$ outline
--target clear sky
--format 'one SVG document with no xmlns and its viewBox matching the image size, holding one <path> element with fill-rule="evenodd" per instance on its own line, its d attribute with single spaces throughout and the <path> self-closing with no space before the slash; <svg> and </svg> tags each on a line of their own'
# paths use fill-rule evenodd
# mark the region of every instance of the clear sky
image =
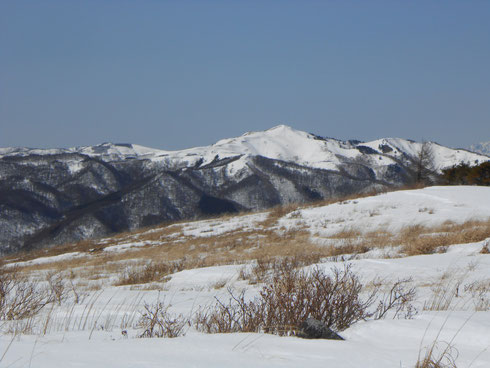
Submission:
<svg viewBox="0 0 490 368">
<path fill-rule="evenodd" d="M 0 146 L 65 147 L 112 142 L 129 142 L 164 149 L 179 149 L 208 144 L 252 130 L 264 130 L 279 124 L 286 124 L 298 129 L 334 138 L 369 140 L 388 136 L 432 140 L 455 148 L 490 140 L 490 0 L 357 1 L 218 0 L 83 0 L 36 1 L 0 0 Z"/>
</svg>

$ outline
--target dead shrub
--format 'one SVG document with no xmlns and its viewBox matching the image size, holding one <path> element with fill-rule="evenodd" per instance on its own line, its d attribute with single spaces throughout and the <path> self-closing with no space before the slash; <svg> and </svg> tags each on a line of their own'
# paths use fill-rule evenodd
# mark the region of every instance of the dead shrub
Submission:
<svg viewBox="0 0 490 368">
<path fill-rule="evenodd" d="M 21 275 L 14 269 L 12 270 L 0 270 L 0 320 L 17 320 L 29 318 L 35 315 L 52 300 L 51 294 L 47 288 L 40 286 L 39 283 L 29 280 Z"/>
<path fill-rule="evenodd" d="M 153 282 L 160 282 L 165 281 L 165 277 L 171 274 L 182 270 L 183 266 L 182 262 L 162 262 L 160 263 L 151 263 L 146 265 L 143 269 L 134 268 L 128 268 L 120 278 L 115 284 L 116 286 L 140 284 L 148 283 Z"/>
<path fill-rule="evenodd" d="M 52 300 L 57 302 L 60 306 L 62 301 L 66 298 L 67 292 L 65 287 L 65 283 L 61 274 L 57 272 L 52 272 L 47 273 L 46 280 L 48 283 L 49 288 Z M 73 286 L 73 290 L 75 290 L 74 288 Z"/>
<path fill-rule="evenodd" d="M 318 263 L 322 260 L 322 255 L 317 253 L 310 253 L 306 254 L 298 254 L 288 257 L 267 257 L 258 258 L 255 264 L 247 273 L 245 269 L 241 270 L 240 279 L 248 279 L 250 284 L 256 284 L 270 281 L 273 274 L 288 268 L 296 269 Z"/>
<path fill-rule="evenodd" d="M 196 329 L 201 332 L 210 333 L 252 332 L 258 332 L 260 328 L 262 315 L 261 311 L 255 310 L 255 305 L 246 301 L 244 290 L 238 296 L 234 294 L 232 290 L 228 288 L 230 299 L 226 305 L 216 297 L 216 303 L 212 308 L 198 310 L 194 317 L 194 324 Z"/>
<path fill-rule="evenodd" d="M 339 330 L 343 330 L 356 322 L 367 318 L 372 315 L 368 310 L 375 300 L 375 291 L 365 298 L 361 298 L 362 285 L 357 275 L 353 274 L 350 265 L 341 270 L 334 267 L 332 276 L 328 275 L 317 267 L 309 272 L 301 271 L 282 263 L 275 270 L 271 282 L 264 286 L 257 297 L 247 302 L 243 292 L 236 296 L 230 288 L 228 304 L 217 299 L 216 305 L 206 310 L 199 311 L 195 319 L 195 325 L 197 330 L 208 333 L 241 332 L 263 332 L 281 335 L 295 332 L 300 324 L 308 317 L 312 317 L 324 322 L 327 326 Z"/>
<path fill-rule="evenodd" d="M 465 285 L 463 289 L 465 293 L 469 293 L 471 295 L 471 299 L 474 303 L 475 311 L 486 311 L 490 310 L 490 279 L 486 279 L 488 280 L 483 280 L 475 281 L 471 283 Z"/>
<path fill-rule="evenodd" d="M 412 278 L 408 278 L 404 279 L 398 280 L 392 284 L 388 292 L 383 295 L 380 299 L 377 307 L 373 315 L 373 319 L 382 319 L 386 317 L 389 311 L 393 311 L 393 319 L 400 318 L 411 319 L 417 312 L 411 303 L 415 299 L 416 291 L 415 287 L 409 285 L 413 282 Z M 379 290 L 382 285 L 386 285 L 386 280 L 375 280 L 373 283 L 375 290 Z"/>
<path fill-rule="evenodd" d="M 184 327 L 190 322 L 181 315 L 175 317 L 170 314 L 168 310 L 170 306 L 160 302 L 157 303 L 153 305 L 144 304 L 144 310 L 138 322 L 138 327 L 144 330 L 138 337 L 143 338 L 153 338 L 155 337 L 160 338 L 164 337 L 169 338 L 173 338 L 184 335 Z"/>
</svg>

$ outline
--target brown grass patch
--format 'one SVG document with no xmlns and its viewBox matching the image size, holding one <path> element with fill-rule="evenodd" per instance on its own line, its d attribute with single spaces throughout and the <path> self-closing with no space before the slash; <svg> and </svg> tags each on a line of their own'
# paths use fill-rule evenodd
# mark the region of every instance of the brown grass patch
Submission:
<svg viewBox="0 0 490 368">
<path fill-rule="evenodd" d="M 404 254 L 409 256 L 425 254 L 431 254 L 437 252 L 444 252 L 449 245 L 470 243 L 482 241 L 490 237 L 490 219 L 478 221 L 474 220 L 459 224 L 448 221 L 437 227 L 426 227 L 420 224 L 407 227 L 394 234 L 385 230 L 378 230 L 364 233 L 358 229 L 353 228 L 345 229 L 327 238 L 338 241 L 338 245 L 330 248 L 333 255 L 347 254 L 354 253 L 354 254 L 363 253 L 371 249 L 378 248 L 383 248 L 389 246 L 402 246 Z M 484 255 L 488 249 L 488 245 L 484 245 L 481 251 Z"/>
<path fill-rule="evenodd" d="M 328 237 L 331 239 L 346 239 L 359 238 L 363 235 L 361 231 L 357 229 L 353 228 L 348 228 L 350 229 L 345 229 Z"/>
<path fill-rule="evenodd" d="M 152 263 L 148 264 L 142 269 L 137 268 L 133 267 L 127 269 L 122 276 L 115 284 L 117 286 L 125 285 L 144 284 L 154 282 L 161 282 L 166 281 L 167 276 L 182 269 L 182 265 L 180 262 L 168 263 Z"/>
<path fill-rule="evenodd" d="M 399 238 L 399 244 L 404 245 L 404 252 L 408 255 L 430 254 L 438 251 L 444 251 L 444 247 L 456 244 L 462 244 L 483 241 L 490 236 L 490 219 L 485 221 L 468 221 L 462 224 L 457 224 L 448 222 L 436 228 L 429 228 L 419 225 L 408 228 L 401 232 Z"/>
<path fill-rule="evenodd" d="M 86 256 L 42 264 L 27 265 L 21 268 L 24 272 L 30 272 L 56 269 L 60 271 L 71 269 L 77 274 L 88 279 L 97 279 L 115 274 L 119 275 L 118 285 L 154 282 L 160 275 L 158 270 L 151 268 L 156 265 L 173 264 L 178 261 L 181 269 L 186 269 L 229 264 L 240 264 L 255 260 L 266 260 L 287 257 L 301 259 L 306 263 L 311 264 L 319 262 L 322 258 L 342 256 L 348 254 L 361 254 L 375 248 L 400 245 L 406 255 L 428 254 L 444 250 L 448 245 L 479 241 L 490 237 L 490 221 L 470 221 L 463 224 L 446 223 L 436 228 L 427 228 L 420 225 L 408 227 L 396 234 L 381 230 L 364 233 L 357 229 L 346 229 L 330 237 L 339 244 L 324 246 L 313 243 L 310 238 L 310 233 L 304 229 L 272 230 L 259 224 L 256 229 L 241 228 L 218 235 L 204 237 L 182 236 L 180 225 L 170 229 L 164 228 L 149 232 L 135 233 L 131 235 L 131 241 L 137 242 L 153 240 L 154 244 L 145 247 L 129 248 L 120 252 L 89 252 Z M 103 245 L 125 244 L 129 242 L 128 236 L 119 235 Z M 130 275 L 127 270 L 129 266 L 144 271 L 145 276 Z M 88 241 L 83 243 L 86 248 L 91 247 L 94 243 Z M 150 260 L 153 266 L 145 268 Z M 281 211 L 289 213 L 289 209 Z"/>
<path fill-rule="evenodd" d="M 409 227 L 395 234 L 382 230 L 366 232 L 354 228 L 346 229 L 329 237 L 335 245 L 323 246 L 313 243 L 305 225 L 293 229 L 277 228 L 277 221 L 286 215 L 295 216 L 294 212 L 306 207 L 314 207 L 339 202 L 338 198 L 307 205 L 293 204 L 276 207 L 269 211 L 266 219 L 249 227 L 236 228 L 223 234 L 205 236 L 206 229 L 202 230 L 201 236 L 183 236 L 184 230 L 193 227 L 203 227 L 202 220 L 191 222 L 182 221 L 120 234 L 110 238 L 89 240 L 57 247 L 4 257 L 1 261 L 7 263 L 25 261 L 42 257 L 48 257 L 71 252 L 83 252 L 85 256 L 41 264 L 26 265 L 20 269 L 25 272 L 34 272 L 55 269 L 61 271 L 70 269 L 78 276 L 96 280 L 116 274 L 120 277 L 119 284 L 126 284 L 154 282 L 161 274 L 151 267 L 179 262 L 182 269 L 187 269 L 228 264 L 240 264 L 255 260 L 268 260 L 274 258 L 295 258 L 309 264 L 320 262 L 322 258 L 364 253 L 372 249 L 390 246 L 402 246 L 405 255 L 429 254 L 439 251 L 452 244 L 475 242 L 490 238 L 490 219 L 483 221 L 470 221 L 463 224 L 448 222 L 436 228 L 429 228 L 419 225 Z M 108 252 L 105 247 L 147 241 L 147 246 L 130 248 L 120 251 Z M 343 202 L 387 192 L 373 192 L 343 197 L 340 201 Z M 130 275 L 127 271 L 128 266 L 143 270 L 146 276 Z M 227 215 L 216 218 L 216 223 L 243 216 L 249 214 Z M 211 232 L 213 225 L 211 221 L 208 225 Z M 146 270 L 149 261 L 152 266 Z"/>
</svg>

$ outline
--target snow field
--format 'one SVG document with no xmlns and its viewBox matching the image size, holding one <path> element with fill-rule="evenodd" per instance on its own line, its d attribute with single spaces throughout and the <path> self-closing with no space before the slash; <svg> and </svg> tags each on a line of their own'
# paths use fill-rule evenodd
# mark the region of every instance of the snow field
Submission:
<svg viewBox="0 0 490 368">
<path fill-rule="evenodd" d="M 185 270 L 172 274 L 168 282 L 116 287 L 111 286 L 113 279 L 101 279 L 99 291 L 81 287 L 78 291 L 79 302 L 75 304 L 75 296 L 68 290 L 68 298 L 60 305 L 47 306 L 35 320 L 30 333 L 14 336 L 7 332 L 15 327 L 15 323 L 0 322 L 0 367 L 123 367 L 292 367 L 302 366 L 319 367 L 332 366 L 341 368 L 354 367 L 380 368 L 397 367 L 414 367 L 419 351 L 432 344 L 436 339 L 440 342 L 436 349 L 443 350 L 451 342 L 458 367 L 490 368 L 490 254 L 481 254 L 481 249 L 490 242 L 490 238 L 478 242 L 450 246 L 446 252 L 399 258 L 382 258 L 382 253 L 371 251 L 360 257 L 353 257 L 348 262 L 366 286 L 373 280 L 383 280 L 388 285 L 400 279 L 410 279 L 417 292 L 414 304 L 418 312 L 412 319 L 387 319 L 358 322 L 340 333 L 346 341 L 305 340 L 294 337 L 281 337 L 259 333 L 242 333 L 209 335 L 198 332 L 186 325 L 185 336 L 172 339 L 138 339 L 140 331 L 137 322 L 145 303 L 153 304 L 159 301 L 169 305 L 171 314 L 191 317 L 199 308 L 213 305 L 217 298 L 226 302 L 228 298 L 227 287 L 238 291 L 245 290 L 248 298 L 256 296 L 262 285 L 253 285 L 239 277 L 243 267 L 251 268 L 254 264 L 217 266 Z M 382 228 L 394 232 L 412 225 L 438 226 L 447 221 L 461 223 L 470 220 L 487 220 L 490 216 L 490 188 L 468 187 L 433 187 L 419 190 L 395 192 L 320 207 L 299 209 L 280 218 L 273 228 L 280 232 L 306 228 L 313 239 L 319 240 L 346 229 L 358 229 L 361 233 Z M 181 225 L 185 236 L 197 238 L 225 234 L 241 229 L 251 232 L 268 218 L 266 213 L 226 219 L 199 221 Z M 106 250 L 124 252 L 132 247 L 151 246 L 134 239 L 134 244 L 127 240 Z M 44 265 L 70 257 L 79 257 L 78 252 L 60 256 L 39 258 L 28 262 Z M 342 268 L 344 263 L 331 259 L 307 267 L 319 267 L 329 273 L 333 267 Z M 74 279 L 74 285 L 87 280 Z M 38 271 L 37 277 L 42 280 L 42 271 Z"/>
</svg>

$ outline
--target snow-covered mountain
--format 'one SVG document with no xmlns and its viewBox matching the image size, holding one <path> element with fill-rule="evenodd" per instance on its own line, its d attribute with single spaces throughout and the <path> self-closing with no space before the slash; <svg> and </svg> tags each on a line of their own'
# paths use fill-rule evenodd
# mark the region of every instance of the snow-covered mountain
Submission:
<svg viewBox="0 0 490 368">
<path fill-rule="evenodd" d="M 222 140 L 213 145 L 178 151 L 166 151 L 129 144 L 117 144 L 105 143 L 97 146 L 57 149 L 0 148 L 0 242 L 3 252 L 82 239 L 151 225 L 165 221 L 213 215 L 224 212 L 258 210 L 285 203 L 310 201 L 410 184 L 414 181 L 416 163 L 423 146 L 430 154 L 431 168 L 437 171 L 463 162 L 473 165 L 488 161 L 489 157 L 464 150 L 456 150 L 433 143 L 425 144 L 398 138 L 386 138 L 370 142 L 344 141 L 321 137 L 280 125 L 266 131 L 246 133 L 240 137 Z"/>
<path fill-rule="evenodd" d="M 174 167 L 204 166 L 228 158 L 243 158 L 240 163 L 233 165 L 235 169 L 246 167 L 246 158 L 257 156 L 293 163 L 312 168 L 335 170 L 346 161 L 365 158 L 366 154 L 373 155 L 383 155 L 369 163 L 374 166 L 384 166 L 396 163 L 409 157 L 416 157 L 421 148 L 422 143 L 399 138 L 385 138 L 369 142 L 353 141 L 343 141 L 331 138 L 325 138 L 294 129 L 285 125 L 279 125 L 266 131 L 254 132 L 248 132 L 239 137 L 221 140 L 210 146 L 199 147 L 177 151 L 168 151 L 150 148 L 133 144 L 120 144 L 104 143 L 100 145 L 60 149 L 0 148 L 0 158 L 16 156 L 79 154 L 107 161 L 114 161 L 132 159 L 148 159 L 163 166 Z M 460 149 L 453 149 L 429 142 L 434 158 L 434 167 L 438 170 L 449 167 L 462 162 L 473 164 L 487 160 L 479 154 Z M 486 147 L 483 143 L 477 146 L 490 148 L 490 141 Z"/>
<path fill-rule="evenodd" d="M 490 156 L 490 141 L 486 142 L 483 142 L 476 144 L 470 146 L 469 149 L 471 151 L 488 156 Z"/>
</svg>

